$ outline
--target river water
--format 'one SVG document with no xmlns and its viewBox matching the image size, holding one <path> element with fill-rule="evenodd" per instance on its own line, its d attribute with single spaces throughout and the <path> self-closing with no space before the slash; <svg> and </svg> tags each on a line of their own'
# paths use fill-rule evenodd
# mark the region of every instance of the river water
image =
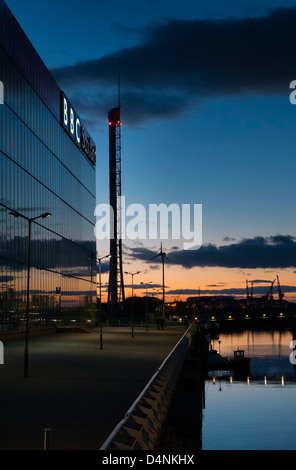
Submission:
<svg viewBox="0 0 296 470">
<path fill-rule="evenodd" d="M 243 380 L 235 380 L 231 373 L 225 373 L 218 371 L 211 373 L 205 384 L 205 407 L 203 411 L 202 432 L 202 450 L 296 450 L 296 383 L 294 373 L 294 368 L 290 361 L 292 333 L 287 331 L 245 331 L 241 333 L 229 333 L 219 334 L 220 345 L 217 339 L 211 342 L 213 346 L 223 357 L 233 357 L 233 351 L 239 348 L 245 350 L 245 356 L 250 357 L 250 376 Z"/>
</svg>

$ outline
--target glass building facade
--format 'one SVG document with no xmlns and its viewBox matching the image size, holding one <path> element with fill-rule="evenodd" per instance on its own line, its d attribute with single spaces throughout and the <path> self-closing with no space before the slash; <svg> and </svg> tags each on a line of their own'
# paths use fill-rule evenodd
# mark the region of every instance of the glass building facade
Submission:
<svg viewBox="0 0 296 470">
<path fill-rule="evenodd" d="M 0 110 L 0 221 L 0 312 L 2 328 L 9 323 L 17 328 L 22 324 L 26 307 L 28 255 L 28 222 L 24 217 L 13 218 L 9 212 L 16 211 L 29 219 L 47 212 L 52 213 L 50 218 L 39 218 L 32 223 L 31 237 L 30 300 L 30 325 L 50 324 L 54 321 L 73 321 L 94 320 L 96 313 L 96 245 L 94 233 L 95 183 L 95 159 L 82 149 L 72 137 L 63 124 L 62 92 L 3 0 L 0 0 L 0 79 L 1 83 Z M 83 124 L 76 120 L 76 136 L 82 137 Z M 94 143 L 88 138 L 94 148 Z"/>
</svg>

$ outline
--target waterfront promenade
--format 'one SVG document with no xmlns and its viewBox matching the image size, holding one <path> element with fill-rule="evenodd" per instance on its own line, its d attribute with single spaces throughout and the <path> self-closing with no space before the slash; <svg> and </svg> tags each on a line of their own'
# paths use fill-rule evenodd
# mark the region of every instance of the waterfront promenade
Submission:
<svg viewBox="0 0 296 470">
<path fill-rule="evenodd" d="M 29 338 L 29 377 L 25 378 L 23 372 L 24 337 L 7 341 L 3 337 L 4 349 L 4 365 L 0 365 L 0 450 L 43 450 L 43 428 L 52 428 L 52 450 L 98 450 L 113 429 L 123 417 L 125 413 L 162 362 L 181 337 L 186 329 L 180 326 L 158 330 L 152 326 L 147 333 L 145 328 L 135 328 L 134 338 L 131 337 L 131 329 L 126 327 L 106 327 L 103 332 L 103 349 L 100 349 L 99 331 L 91 328 L 85 332 L 52 333 L 42 336 Z"/>
</svg>

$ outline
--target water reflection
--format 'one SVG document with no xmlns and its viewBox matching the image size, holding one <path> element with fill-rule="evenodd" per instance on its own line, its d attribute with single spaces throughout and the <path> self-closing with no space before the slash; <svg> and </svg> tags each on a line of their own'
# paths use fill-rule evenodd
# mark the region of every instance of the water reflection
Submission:
<svg viewBox="0 0 296 470">
<path fill-rule="evenodd" d="M 296 386 L 293 366 L 290 362 L 291 350 L 289 346 L 293 338 L 292 332 L 288 330 L 276 331 L 251 331 L 222 333 L 215 337 L 213 344 L 217 349 L 219 339 L 221 356 L 231 357 L 235 349 L 239 348 L 244 350 L 246 356 L 250 357 L 250 375 L 241 380 L 237 380 L 231 372 L 215 371 L 210 371 L 205 384 L 205 408 L 203 412 L 202 437 L 202 450 L 267 450 L 271 449 L 286 450 L 295 450 L 296 414 L 295 400 Z"/>
<path fill-rule="evenodd" d="M 290 344 L 293 338 L 292 332 L 288 330 L 274 331 L 246 331 L 238 333 L 225 333 L 218 335 L 221 342 L 219 346 L 222 357 L 231 357 L 235 349 L 239 348 L 245 351 L 245 356 L 250 357 L 250 375 L 254 377 L 259 377 L 264 376 L 278 378 L 282 375 L 294 377 L 294 369 L 289 359 L 291 353 Z M 218 338 L 212 340 L 213 348 L 217 344 Z"/>
</svg>

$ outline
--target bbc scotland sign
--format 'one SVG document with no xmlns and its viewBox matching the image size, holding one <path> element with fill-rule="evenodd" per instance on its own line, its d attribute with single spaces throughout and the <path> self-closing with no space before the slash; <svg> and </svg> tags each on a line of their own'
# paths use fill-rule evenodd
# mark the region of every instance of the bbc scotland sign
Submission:
<svg viewBox="0 0 296 470">
<path fill-rule="evenodd" d="M 61 90 L 61 118 L 62 124 L 64 128 L 76 144 L 82 151 L 94 166 L 96 163 L 96 147 L 92 139 L 82 124 L 80 119 L 70 102 L 64 93 Z"/>
</svg>

